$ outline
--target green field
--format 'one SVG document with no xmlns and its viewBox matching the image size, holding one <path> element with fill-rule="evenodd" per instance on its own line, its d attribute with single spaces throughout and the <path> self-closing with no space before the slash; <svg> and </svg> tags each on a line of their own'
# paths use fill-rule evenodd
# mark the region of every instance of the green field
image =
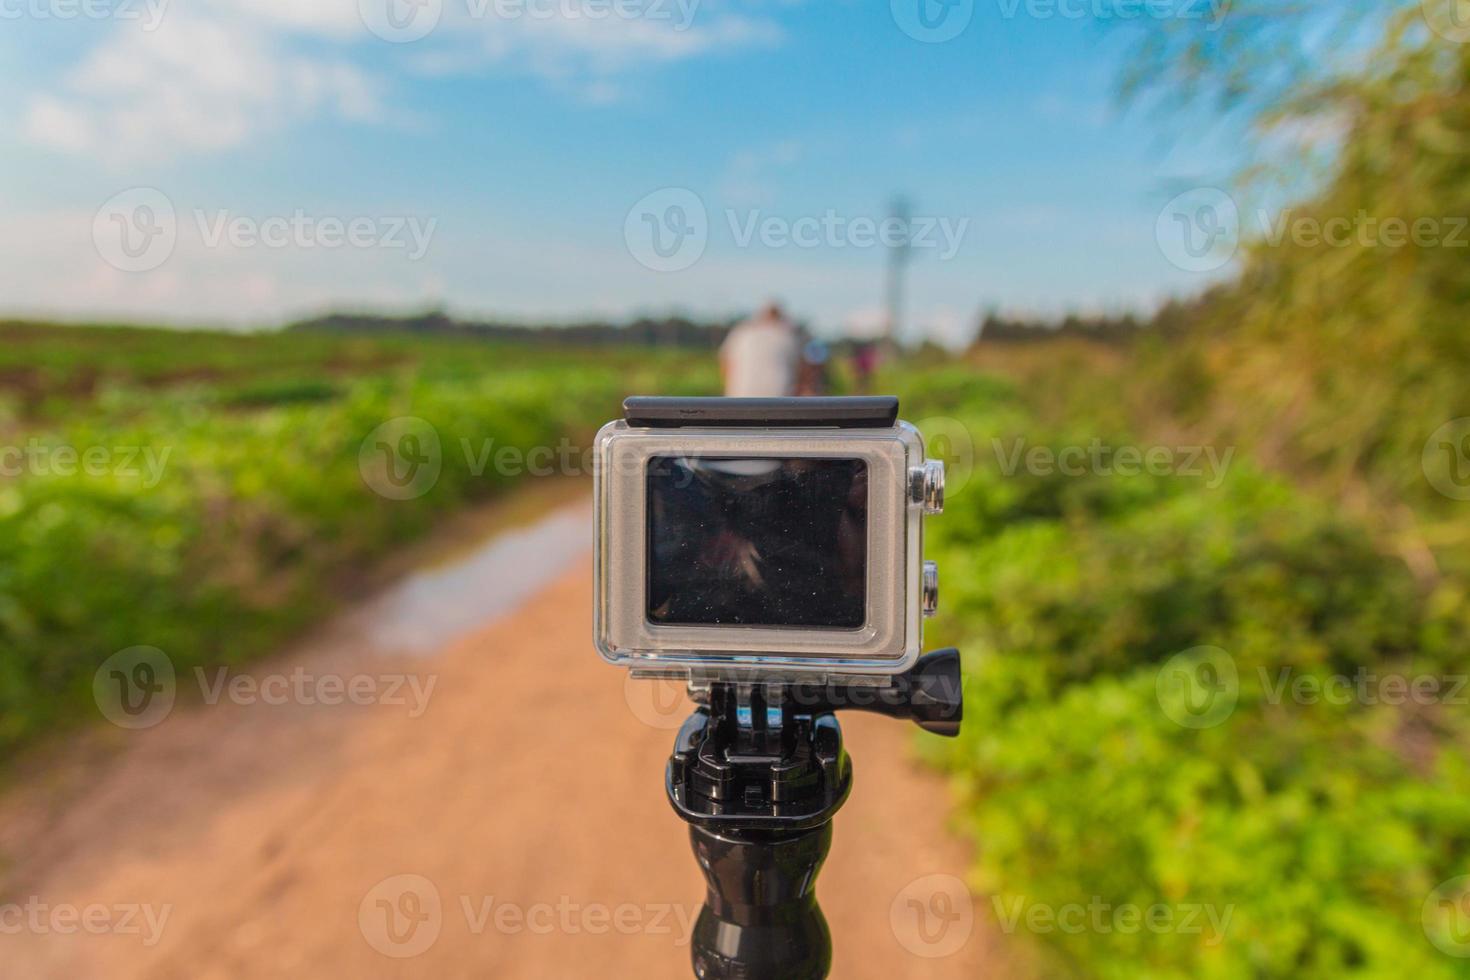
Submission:
<svg viewBox="0 0 1470 980">
<path fill-rule="evenodd" d="M 342 598 L 368 562 L 421 535 L 445 514 L 503 491 L 531 469 L 580 471 L 582 460 L 497 454 L 506 449 L 556 448 L 563 437 L 583 448 L 627 393 L 659 389 L 707 391 L 716 383 L 712 366 L 647 351 L 566 350 L 411 339 L 355 340 L 287 333 L 244 337 L 200 332 L 0 325 L 0 332 L 0 512 L 0 753 L 90 711 L 92 674 L 111 653 L 140 644 L 165 649 L 181 669 L 260 657 Z M 437 435 L 442 466 L 432 486 L 408 486 L 408 500 L 382 479 L 380 448 L 363 442 L 381 426 L 402 416 L 425 420 Z M 398 445 L 401 423 L 372 440 Z"/>
<path fill-rule="evenodd" d="M 1448 552 L 1428 582 L 1397 551 L 1402 531 L 1340 501 L 1308 465 L 1274 466 L 1252 441 L 1183 427 L 1154 404 L 1168 399 L 1188 347 L 1122 349 L 1060 341 L 896 364 L 885 379 L 951 466 L 951 497 L 928 546 L 944 570 L 944 601 L 928 645 L 959 644 L 966 654 L 967 727 L 958 742 L 925 741 L 925 753 L 955 781 L 957 828 L 976 841 L 975 893 L 1020 937 L 1032 932 L 1048 974 L 1108 977 L 1459 976 L 1461 964 L 1430 945 L 1422 918 L 1438 884 L 1470 870 L 1470 717 L 1451 687 L 1464 675 L 1470 588 Z M 238 662 L 267 653 L 347 596 L 367 564 L 422 536 L 450 513 L 529 477 L 524 466 L 494 464 L 493 449 L 585 444 L 627 392 L 708 392 L 716 382 L 708 356 L 497 345 L 401 338 L 362 340 L 289 334 L 249 336 L 11 325 L 0 329 L 0 446 L 24 451 L 24 473 L 0 477 L 0 744 L 10 749 L 90 715 L 92 673 L 113 652 L 140 644 L 165 648 L 180 667 Z M 441 466 L 433 485 L 384 483 L 377 446 L 413 432 L 405 416 L 431 425 Z M 1175 927 L 1059 929 L 1028 911 L 1092 907 L 1170 910 Z M 1440 494 L 1406 494 L 1424 528 L 1442 527 L 1453 513 Z M 1393 697 L 1391 679 L 1436 681 L 1433 697 Z M 1116 397 L 1126 378 L 1149 378 L 1144 396 Z M 1347 698 L 1302 695 L 1347 683 Z M 1128 468 L 1122 449 L 1160 465 Z"/>
<path fill-rule="evenodd" d="M 1125 928 L 1103 913 L 1103 924 L 1067 932 L 1042 916 L 1034 938 L 1046 949 L 1047 974 L 1109 977 L 1464 976 L 1463 964 L 1430 945 L 1420 917 L 1437 885 L 1470 869 L 1470 725 L 1464 644 L 1470 613 L 1462 581 L 1424 591 L 1400 559 L 1378 546 L 1371 526 L 1240 457 L 1218 474 L 1185 468 L 1193 446 L 1147 438 L 1080 406 L 1117 379 L 1093 360 L 1093 381 L 1079 381 L 1058 356 L 1049 370 L 1022 380 L 965 369 L 932 370 L 898 378 L 911 416 L 936 416 L 925 426 L 943 441 L 957 485 L 931 539 L 944 576 L 943 610 L 929 644 L 955 642 L 966 653 L 966 725 L 957 743 L 925 740 L 926 753 L 952 774 L 960 797 L 958 825 L 977 845 L 973 886 L 1002 920 L 1032 910 L 1165 907 L 1180 928 Z M 1172 456 L 1175 472 L 1125 474 L 1089 465 L 1081 472 L 1013 464 L 1021 443 L 1063 457 L 1068 447 L 1153 448 Z M 1074 385 L 1072 413 L 1059 403 L 1057 381 Z"/>
</svg>

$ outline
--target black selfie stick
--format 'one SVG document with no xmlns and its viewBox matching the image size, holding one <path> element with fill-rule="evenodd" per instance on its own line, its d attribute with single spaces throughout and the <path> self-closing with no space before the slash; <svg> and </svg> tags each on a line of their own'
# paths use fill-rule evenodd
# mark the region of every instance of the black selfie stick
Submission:
<svg viewBox="0 0 1470 980">
<path fill-rule="evenodd" d="M 833 955 L 830 934 L 814 893 L 815 879 L 832 841 L 832 819 L 851 791 L 852 773 L 834 710 L 852 708 L 906 718 L 939 735 L 957 736 L 962 715 L 959 651 L 947 648 L 927 655 L 889 687 L 819 683 L 756 684 L 735 682 L 710 684 L 704 702 L 682 726 L 666 771 L 666 791 L 677 813 L 689 824 L 693 849 L 708 886 L 706 901 L 694 929 L 692 955 L 695 975 L 703 980 L 818 980 L 827 976 Z"/>
<path fill-rule="evenodd" d="M 852 773 L 835 710 L 868 710 L 911 721 L 938 735 L 957 736 L 963 713 L 959 652 L 948 648 L 923 656 L 909 672 L 888 680 L 718 680 L 690 689 L 700 706 L 682 726 L 666 769 L 666 792 L 675 810 L 688 825 L 695 855 L 707 882 L 707 896 L 692 937 L 693 972 L 702 980 L 823 980 L 831 969 L 832 939 L 814 893 L 816 877 L 832 843 L 832 820 L 852 789 Z M 729 400 L 717 399 L 628 399 L 624 412 L 631 424 L 655 427 L 702 426 L 887 427 L 896 422 L 897 399 L 888 398 Z"/>
</svg>

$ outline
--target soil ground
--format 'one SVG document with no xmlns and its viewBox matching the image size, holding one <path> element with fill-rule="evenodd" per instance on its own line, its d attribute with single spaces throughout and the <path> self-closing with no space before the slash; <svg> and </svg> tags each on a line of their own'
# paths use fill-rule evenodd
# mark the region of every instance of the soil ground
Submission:
<svg viewBox="0 0 1470 980">
<path fill-rule="evenodd" d="M 590 644 L 591 560 L 581 551 L 530 597 L 424 654 L 364 653 L 341 639 L 347 616 L 298 647 L 240 673 L 246 678 L 371 679 L 377 704 L 326 704 L 330 691 L 273 705 L 256 698 L 181 696 L 196 678 L 179 678 L 180 701 L 165 721 L 148 730 L 87 732 L 19 774 L 0 801 L 0 977 L 186 980 L 281 977 L 689 977 L 688 933 L 704 893 L 683 826 L 663 798 L 662 773 L 675 728 L 689 708 L 670 687 L 630 681 L 598 659 Z M 989 907 L 962 890 L 968 850 L 947 828 L 944 782 L 914 763 L 911 726 L 859 715 L 843 720 L 857 779 L 817 890 L 834 936 L 836 978 L 1014 976 Z"/>
</svg>

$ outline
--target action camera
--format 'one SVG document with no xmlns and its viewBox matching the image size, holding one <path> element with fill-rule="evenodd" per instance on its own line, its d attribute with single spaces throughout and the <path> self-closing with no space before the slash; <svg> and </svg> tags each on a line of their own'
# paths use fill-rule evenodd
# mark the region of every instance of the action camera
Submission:
<svg viewBox="0 0 1470 980">
<path fill-rule="evenodd" d="M 921 651 L 923 618 L 937 608 L 937 569 L 923 558 L 923 519 L 943 509 L 943 463 L 925 459 L 923 438 L 913 426 L 898 420 L 896 397 L 849 398 L 630 398 L 624 403 L 625 418 L 605 425 L 596 438 L 596 570 L 595 641 L 603 658 L 649 674 L 736 678 L 757 673 L 894 675 L 913 667 Z"/>
</svg>

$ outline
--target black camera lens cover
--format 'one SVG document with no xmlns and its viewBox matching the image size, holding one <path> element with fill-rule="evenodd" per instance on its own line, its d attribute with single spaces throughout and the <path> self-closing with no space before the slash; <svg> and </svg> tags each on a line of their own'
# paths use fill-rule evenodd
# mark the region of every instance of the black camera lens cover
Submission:
<svg viewBox="0 0 1470 980">
<path fill-rule="evenodd" d="M 667 625 L 856 629 L 864 626 L 867 562 L 868 472 L 863 459 L 688 456 L 654 456 L 647 463 L 647 618 L 652 624 Z"/>
</svg>

